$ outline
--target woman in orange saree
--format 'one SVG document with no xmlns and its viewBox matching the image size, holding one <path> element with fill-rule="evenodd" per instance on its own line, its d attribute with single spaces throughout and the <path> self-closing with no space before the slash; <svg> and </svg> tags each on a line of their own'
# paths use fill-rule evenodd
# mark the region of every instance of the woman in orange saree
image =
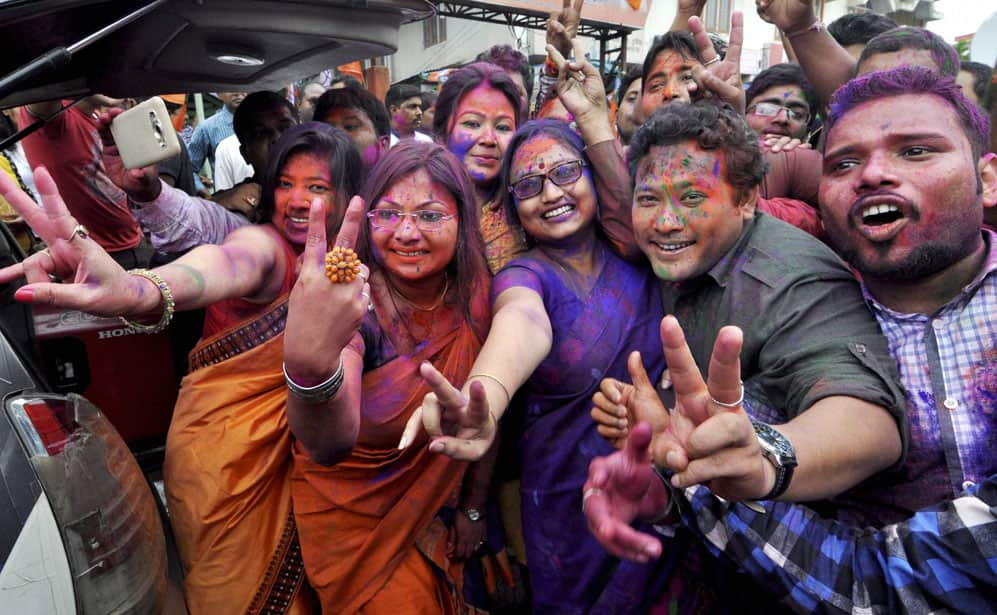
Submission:
<svg viewBox="0 0 997 615">
<path fill-rule="evenodd" d="M 487 300 L 488 274 L 480 237 L 473 188 L 459 162 L 440 145 L 403 141 L 378 163 L 365 189 L 367 216 L 360 226 L 360 253 L 372 271 L 368 284 L 361 292 L 357 284 L 330 284 L 322 273 L 324 249 L 305 253 L 301 277 L 291 296 L 284 355 L 288 381 L 311 387 L 335 372 L 341 359 L 343 383 L 330 399 L 308 401 L 291 391 L 288 396 L 288 419 L 295 437 L 292 493 L 306 571 L 326 613 L 459 613 L 465 609 L 461 595 L 462 565 L 447 553 L 446 505 L 455 503 L 467 464 L 430 453 L 426 447 L 396 448 L 407 420 L 429 391 L 419 375 L 420 365 L 429 360 L 458 381 L 465 380 L 488 326 Z M 359 323 L 344 317 L 359 296 L 373 308 Z M 352 246 L 353 238 L 340 235 L 337 245 Z M 353 203 L 342 228 L 352 228 Z"/>
<path fill-rule="evenodd" d="M 306 220 L 312 199 L 328 205 L 329 217 L 323 220 L 332 232 L 339 226 L 347 195 L 355 192 L 354 179 L 362 175 L 362 162 L 346 134 L 325 124 L 310 123 L 288 130 L 272 149 L 259 208 L 265 223 L 237 229 L 220 245 L 201 246 L 166 266 L 129 275 L 75 224 L 46 171 L 37 173 L 44 208 L 39 208 L 8 182 L 0 181 L 4 193 L 50 248 L 0 273 L 6 280 L 26 272 L 29 284 L 20 289 L 19 301 L 43 301 L 100 315 L 133 317 L 165 310 L 161 323 L 176 309 L 208 308 L 204 338 L 191 354 L 192 372 L 184 381 L 168 437 L 164 471 L 169 510 L 185 572 L 184 589 L 190 613 L 312 613 L 314 599 L 304 580 L 292 515 L 290 494 L 291 438 L 285 411 L 287 392 L 280 369 L 288 298 L 308 231 Z M 114 178 L 135 198 L 150 188 L 164 190 L 151 167 Z M 51 284 L 48 274 L 75 281 L 71 284 Z"/>
</svg>

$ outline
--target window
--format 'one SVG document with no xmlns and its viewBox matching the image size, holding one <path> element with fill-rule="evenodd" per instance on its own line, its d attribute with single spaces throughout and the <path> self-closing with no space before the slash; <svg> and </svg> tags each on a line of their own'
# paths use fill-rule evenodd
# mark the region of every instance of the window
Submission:
<svg viewBox="0 0 997 615">
<path fill-rule="evenodd" d="M 720 32 L 725 33 L 729 32 L 732 7 L 732 0 L 708 0 L 703 13 L 703 21 L 708 32 Z"/>
<path fill-rule="evenodd" d="M 446 21 L 444 16 L 436 15 L 429 19 L 424 21 L 423 20 L 424 49 L 445 41 L 447 37 L 446 30 Z"/>
</svg>

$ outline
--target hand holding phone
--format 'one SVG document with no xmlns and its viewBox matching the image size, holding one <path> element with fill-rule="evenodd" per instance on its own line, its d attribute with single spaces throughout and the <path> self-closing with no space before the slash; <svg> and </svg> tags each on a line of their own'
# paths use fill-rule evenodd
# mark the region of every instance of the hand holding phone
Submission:
<svg viewBox="0 0 997 615">
<path fill-rule="evenodd" d="M 179 154 L 181 150 L 176 132 L 172 125 L 164 102 L 158 97 L 153 97 L 116 116 L 111 123 L 110 129 L 124 166 L 130 170 L 151 165 Z"/>
</svg>

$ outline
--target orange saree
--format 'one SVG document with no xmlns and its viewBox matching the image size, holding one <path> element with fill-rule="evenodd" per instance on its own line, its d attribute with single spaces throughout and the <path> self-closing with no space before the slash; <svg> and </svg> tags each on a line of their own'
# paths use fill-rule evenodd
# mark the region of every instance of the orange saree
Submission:
<svg viewBox="0 0 997 615">
<path fill-rule="evenodd" d="M 187 604 L 192 614 L 251 613 L 278 613 L 301 614 L 316 612 L 304 575 L 291 506 L 289 475 L 291 467 L 291 437 L 286 418 L 286 389 L 282 373 L 283 334 L 287 311 L 286 294 L 258 314 L 200 342 L 191 354 L 191 372 L 184 380 L 167 439 L 164 479 L 170 514 L 186 576 L 184 581 Z"/>
<path fill-rule="evenodd" d="M 319 595 L 324 613 L 455 613 L 461 610 L 462 565 L 449 561 L 446 549 L 447 529 L 436 513 L 456 495 L 467 464 L 428 451 L 425 433 L 403 452 L 396 448 L 406 422 L 429 390 L 417 372 L 422 361 L 431 361 L 451 382 L 463 383 L 480 347 L 480 339 L 458 311 L 445 306 L 435 313 L 430 338 L 405 350 L 385 352 L 386 360 L 365 368 L 362 384 L 361 426 L 355 448 L 347 459 L 329 468 L 313 463 L 301 447 L 295 446 L 292 485 L 295 512 L 308 578 Z M 365 334 L 358 350 L 364 354 L 366 367 L 378 350 Z M 365 330 L 380 333 L 380 324 L 369 316 Z M 387 314 L 377 302 L 378 288 L 373 289 L 380 316 Z M 392 335 L 387 344 L 397 347 L 397 337 Z"/>
</svg>

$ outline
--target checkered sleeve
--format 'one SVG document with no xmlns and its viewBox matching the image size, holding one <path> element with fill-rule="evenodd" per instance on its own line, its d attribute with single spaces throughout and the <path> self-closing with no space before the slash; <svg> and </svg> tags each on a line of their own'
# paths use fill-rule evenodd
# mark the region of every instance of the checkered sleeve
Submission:
<svg viewBox="0 0 997 615">
<path fill-rule="evenodd" d="M 878 530 L 853 528 L 821 517 L 805 506 L 784 502 L 764 502 L 765 513 L 756 512 L 743 505 L 723 502 L 702 486 L 686 490 L 680 508 L 684 524 L 701 534 L 714 554 L 726 557 L 792 609 L 802 613 L 935 613 L 940 612 L 997 613 L 997 587 L 997 475 L 962 496 L 916 513 L 910 520 Z"/>
</svg>

